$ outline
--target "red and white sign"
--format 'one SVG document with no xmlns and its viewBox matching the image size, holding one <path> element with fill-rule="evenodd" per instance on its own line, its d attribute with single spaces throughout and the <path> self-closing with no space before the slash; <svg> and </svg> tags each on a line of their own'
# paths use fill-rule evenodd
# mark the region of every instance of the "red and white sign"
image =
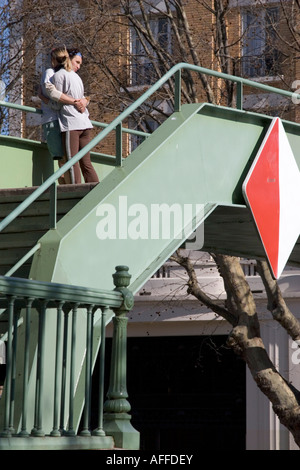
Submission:
<svg viewBox="0 0 300 470">
<path fill-rule="evenodd" d="M 251 211 L 275 280 L 279 278 L 286 264 L 300 234 L 300 173 L 281 120 L 278 118 L 274 118 L 262 143 L 257 155 L 243 184 L 243 193 L 246 201 Z"/>
</svg>

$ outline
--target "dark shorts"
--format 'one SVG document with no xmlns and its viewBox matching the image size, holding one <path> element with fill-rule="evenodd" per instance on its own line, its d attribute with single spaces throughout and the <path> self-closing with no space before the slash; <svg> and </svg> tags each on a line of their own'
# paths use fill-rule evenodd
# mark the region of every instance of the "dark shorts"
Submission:
<svg viewBox="0 0 300 470">
<path fill-rule="evenodd" d="M 43 127 L 43 132 L 45 140 L 46 140 L 48 149 L 52 157 L 63 157 L 64 153 L 63 150 L 62 139 L 58 120 L 43 124 L 42 129 Z"/>
</svg>

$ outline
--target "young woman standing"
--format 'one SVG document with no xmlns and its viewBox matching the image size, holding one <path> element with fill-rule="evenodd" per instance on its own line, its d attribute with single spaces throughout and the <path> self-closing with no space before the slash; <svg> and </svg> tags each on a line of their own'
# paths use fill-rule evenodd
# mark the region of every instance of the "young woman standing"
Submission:
<svg viewBox="0 0 300 470">
<path fill-rule="evenodd" d="M 58 118 L 66 155 L 68 159 L 72 158 L 76 154 L 90 142 L 92 125 L 90 120 L 88 111 L 84 106 L 80 110 L 74 105 L 77 100 L 81 100 L 84 96 L 84 89 L 82 80 L 76 72 L 79 70 L 82 63 L 82 55 L 77 51 L 73 56 L 68 53 L 67 49 L 63 47 L 54 49 L 51 54 L 52 62 L 54 66 L 55 72 L 51 80 L 57 91 L 72 97 L 75 103 L 71 104 L 64 104 L 59 111 Z M 72 167 L 74 174 L 74 183 L 81 183 L 81 172 L 86 183 L 95 182 L 99 182 L 98 176 L 91 162 L 89 151 Z"/>
</svg>

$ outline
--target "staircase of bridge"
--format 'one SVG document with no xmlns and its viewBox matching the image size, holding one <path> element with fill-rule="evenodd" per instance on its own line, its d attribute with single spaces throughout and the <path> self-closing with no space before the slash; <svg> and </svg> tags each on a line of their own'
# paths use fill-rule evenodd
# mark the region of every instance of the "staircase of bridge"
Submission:
<svg viewBox="0 0 300 470">
<path fill-rule="evenodd" d="M 139 448 L 138 430 L 131 428 L 126 389 L 126 314 L 132 307 L 132 297 L 179 246 L 252 258 L 265 257 L 264 251 L 242 193 L 242 184 L 271 122 L 272 117 L 243 111 L 243 87 L 248 86 L 292 98 L 293 93 L 241 78 L 194 66 L 180 63 L 173 68 L 110 124 L 93 123 L 103 130 L 83 149 L 61 168 L 55 169 L 44 144 L 0 135 L 1 153 L 21 169 L 17 172 L 8 164 L 1 173 L 0 210 L 1 335 L 7 350 L 4 395 L 0 402 L 2 432 L 0 440 L 0 448 L 47 447 L 56 446 L 60 448 L 76 446 Z M 133 112 L 170 81 L 174 81 L 174 112 L 152 135 L 140 133 L 145 139 L 129 156 L 123 157 L 122 133 L 138 133 L 123 126 Z M 207 103 L 181 104 L 181 70 L 189 70 L 236 83 L 236 108 L 226 108 Z M 99 351 L 104 342 L 105 325 L 112 319 L 115 323 L 110 387 L 104 413 L 100 413 L 99 424 L 100 436 L 94 436 L 89 423 L 90 377 Z M 115 133 L 117 155 L 106 155 L 92 152 L 92 159 L 101 182 L 95 185 L 58 185 L 57 181 L 67 170 L 111 133 Z M 283 123 L 297 162 L 300 168 L 299 126 L 291 122 Z M 1 102 L 2 106 L 28 113 L 40 113 L 38 109 Z M 63 375 L 64 360 L 46 362 L 46 358 L 61 358 L 65 349 L 69 362 Z M 295 263 L 299 262 L 299 245 L 297 243 L 290 259 Z M 85 410 L 85 429 L 77 434 L 82 416 Z M 102 383 L 99 389 L 100 403 L 105 402 Z M 156 227 L 163 221 L 170 222 L 166 234 L 164 226 Z M 102 299 L 101 295 L 114 297 L 112 304 Z M 45 384 L 54 390 L 50 400 Z M 92 437 L 108 439 L 103 441 L 91 441 Z M 99 298 L 89 299 L 90 291 Z M 65 319 L 63 331 L 61 325 L 63 314 Z M 66 376 L 70 382 L 64 389 Z M 59 444 L 54 435 L 62 437 Z M 62 333 L 65 340 L 58 340 Z"/>
</svg>

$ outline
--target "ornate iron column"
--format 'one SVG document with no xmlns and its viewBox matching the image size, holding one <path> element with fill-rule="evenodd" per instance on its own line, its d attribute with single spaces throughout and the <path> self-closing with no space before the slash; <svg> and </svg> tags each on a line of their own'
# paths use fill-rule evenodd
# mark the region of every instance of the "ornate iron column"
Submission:
<svg viewBox="0 0 300 470">
<path fill-rule="evenodd" d="M 128 267 L 124 266 L 117 266 L 115 274 L 113 275 L 115 290 L 119 291 L 123 297 L 123 302 L 120 308 L 114 310 L 115 314 L 113 321 L 114 328 L 113 332 L 112 351 L 109 389 L 107 395 L 107 399 L 104 405 L 104 428 L 106 435 L 110 435 L 114 437 L 116 447 L 127 449 L 139 449 L 140 437 L 139 432 L 134 429 L 130 422 L 131 416 L 129 414 L 131 407 L 128 401 L 126 368 L 127 370 L 127 324 L 128 320 L 127 315 L 128 311 L 132 309 L 134 301 L 133 294 L 128 288 L 131 276 L 128 271 Z"/>
</svg>

